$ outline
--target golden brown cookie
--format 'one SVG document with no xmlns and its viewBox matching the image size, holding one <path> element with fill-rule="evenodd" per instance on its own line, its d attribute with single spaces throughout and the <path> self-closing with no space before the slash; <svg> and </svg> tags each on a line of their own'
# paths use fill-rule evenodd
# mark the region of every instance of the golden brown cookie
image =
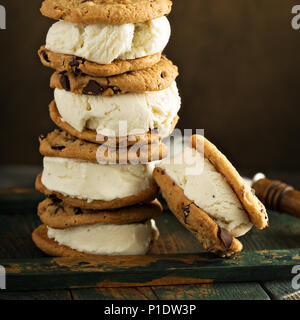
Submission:
<svg viewBox="0 0 300 320">
<path fill-rule="evenodd" d="M 65 71 L 73 73 L 77 75 L 85 74 L 94 77 L 106 77 L 123 74 L 123 73 L 141 70 L 148 68 L 158 63 L 161 59 L 161 53 L 157 53 L 152 55 L 140 58 L 129 60 L 114 60 L 111 64 L 101 65 L 76 56 L 58 53 L 53 52 L 46 49 L 44 45 L 39 49 L 38 53 L 41 61 L 44 66 L 52 68 L 59 72 L 63 72 Z"/>
<path fill-rule="evenodd" d="M 48 231 L 46 225 L 40 225 L 32 234 L 32 239 L 33 241 L 39 249 L 48 255 L 58 257 L 88 257 L 92 258 L 97 256 L 96 255 L 85 253 L 80 252 L 76 250 L 74 250 L 69 247 L 60 244 L 54 240 L 48 237 Z M 153 241 L 158 240 L 159 236 L 158 230 L 153 228 L 152 231 L 152 242 L 150 243 L 149 250 L 150 251 Z M 106 257 L 109 259 L 109 256 L 104 256 L 103 255 L 103 259 Z"/>
<path fill-rule="evenodd" d="M 71 72 L 54 72 L 49 83 L 51 88 L 63 89 L 70 92 L 77 94 L 108 96 L 117 94 L 134 93 L 143 93 L 147 91 L 158 91 L 166 89 L 172 85 L 178 75 L 178 68 L 169 60 L 164 56 L 162 56 L 161 60 L 156 64 L 146 69 L 137 71 L 128 72 L 124 74 L 107 77 L 94 77 L 86 75 L 78 75 Z"/>
<path fill-rule="evenodd" d="M 121 148 L 138 144 L 140 145 L 147 144 L 158 144 L 161 139 L 158 133 L 154 130 L 150 132 L 144 134 L 138 135 L 133 135 L 125 137 L 109 137 L 97 134 L 96 130 L 86 129 L 80 132 L 75 129 L 69 124 L 66 122 L 62 121 L 61 116 L 58 111 L 55 101 L 54 100 L 50 103 L 49 108 L 50 116 L 52 120 L 58 127 L 79 139 L 89 141 L 93 143 L 100 144 L 104 144 L 107 146 L 115 147 L 117 146 Z M 171 129 L 169 135 L 173 132 L 180 117 L 176 116 L 173 121 Z"/>
<path fill-rule="evenodd" d="M 229 257 L 241 251 L 243 247 L 241 243 L 228 232 L 224 229 L 219 227 L 209 216 L 209 215 L 198 207 L 190 200 L 185 196 L 183 190 L 179 187 L 176 184 L 162 169 L 156 168 L 154 171 L 154 178 L 160 187 L 162 192 L 162 194 L 167 203 L 169 208 L 187 230 L 188 230 L 195 236 L 205 249 L 222 257 Z"/>
<path fill-rule="evenodd" d="M 63 257 L 92 257 L 95 255 L 83 253 L 63 245 L 61 245 L 57 242 L 53 240 L 48 237 L 48 231 L 46 225 L 42 225 L 33 231 L 32 235 L 32 239 L 36 246 L 42 251 L 48 255 L 52 256 Z"/>
<path fill-rule="evenodd" d="M 145 190 L 140 192 L 138 195 L 130 196 L 123 198 L 110 201 L 95 200 L 91 202 L 85 200 L 74 198 L 69 197 L 57 192 L 49 190 L 43 185 L 41 180 L 42 174 L 39 174 L 36 180 L 35 186 L 38 191 L 44 194 L 49 197 L 55 197 L 70 205 L 74 207 L 78 207 L 83 209 L 100 210 L 111 210 L 134 205 L 141 203 L 148 203 L 152 201 L 157 197 L 159 190 L 157 186 L 158 185 L 154 185 Z"/>
<path fill-rule="evenodd" d="M 46 225 L 56 229 L 64 229 L 81 225 L 90 225 L 98 223 L 120 225 L 136 223 L 158 218 L 162 212 L 162 207 L 158 200 L 154 200 L 153 202 L 146 204 L 139 204 L 134 206 L 111 210 L 98 211 L 83 209 L 71 206 L 56 197 L 48 198 L 39 204 L 38 209 L 38 214 L 42 222 Z"/>
<path fill-rule="evenodd" d="M 47 135 L 48 136 L 41 135 L 39 139 L 40 143 L 40 152 L 43 156 L 52 157 L 58 157 L 74 159 L 78 159 L 105 164 L 112 164 L 116 163 L 127 164 L 143 164 L 163 159 L 167 157 L 168 153 L 168 147 L 162 143 L 141 145 L 139 144 L 126 148 L 119 148 L 117 149 L 109 147 L 105 145 L 101 145 L 85 141 L 72 136 L 65 131 L 56 129 Z"/>
<path fill-rule="evenodd" d="M 230 162 L 215 146 L 202 136 L 198 135 L 194 135 L 191 139 L 192 147 L 202 154 L 204 149 L 204 156 L 213 164 L 217 171 L 223 175 L 238 197 L 246 212 L 248 213 L 250 221 L 253 223 L 256 228 L 261 229 L 268 227 L 268 216 L 266 210 L 264 206 L 255 195 L 254 191 L 251 188 L 239 174 Z"/>
<path fill-rule="evenodd" d="M 56 20 L 63 20 L 75 23 L 88 24 L 120 24 L 144 22 L 161 17 L 170 13 L 172 4 L 171 0 L 46 0 L 42 3 L 41 12 L 43 15 Z"/>
</svg>

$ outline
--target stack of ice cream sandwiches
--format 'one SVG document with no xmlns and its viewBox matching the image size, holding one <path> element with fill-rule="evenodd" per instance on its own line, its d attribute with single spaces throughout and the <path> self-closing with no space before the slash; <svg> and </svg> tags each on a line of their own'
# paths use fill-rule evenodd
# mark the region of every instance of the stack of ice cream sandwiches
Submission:
<svg viewBox="0 0 300 320">
<path fill-rule="evenodd" d="M 190 231 L 207 250 L 221 257 L 229 257 L 241 251 L 243 247 L 238 238 L 251 230 L 253 226 L 262 229 L 268 226 L 268 216 L 265 208 L 226 157 L 211 143 L 202 136 L 192 136 L 189 147 L 169 158 L 167 146 L 160 141 L 171 135 L 177 123 L 181 101 L 175 81 L 178 74 L 177 67 L 162 54 L 170 36 L 170 26 L 166 16 L 171 12 L 171 0 L 44 0 L 41 10 L 42 14 L 58 21 L 51 26 L 45 44 L 39 50 L 40 62 L 55 70 L 49 85 L 54 89 L 54 98 L 49 107 L 51 119 L 59 128 L 48 134 L 40 137 L 40 151 L 44 158 L 43 172 L 37 177 L 36 188 L 48 197 L 38 207 L 38 214 L 43 224 L 33 232 L 33 240 L 42 251 L 54 256 L 119 255 L 143 255 L 150 251 L 151 244 L 159 235 L 154 221 L 162 212 L 162 207 L 156 198 L 160 188 L 170 209 L 186 229 Z"/>
<path fill-rule="evenodd" d="M 36 188 L 48 197 L 38 206 L 38 214 L 43 224 L 34 231 L 32 236 L 36 245 L 47 254 L 55 256 L 118 255 L 142 255 L 147 253 L 158 234 L 154 220 L 162 213 L 162 207 L 156 198 L 159 190 L 153 178 L 154 161 L 165 159 L 169 149 L 160 141 L 171 134 L 176 125 L 181 102 L 175 80 L 178 75 L 177 67 L 162 54 L 170 36 L 170 25 L 166 16 L 171 12 L 171 0 L 113 0 L 109 1 L 101 0 L 44 0 L 41 11 L 44 16 L 58 20 L 49 29 L 45 44 L 39 50 L 40 59 L 45 66 L 55 69 L 49 84 L 54 90 L 54 98 L 49 107 L 51 120 L 59 127 L 49 134 L 40 136 L 40 152 L 44 156 L 42 173 L 37 177 Z"/>
</svg>

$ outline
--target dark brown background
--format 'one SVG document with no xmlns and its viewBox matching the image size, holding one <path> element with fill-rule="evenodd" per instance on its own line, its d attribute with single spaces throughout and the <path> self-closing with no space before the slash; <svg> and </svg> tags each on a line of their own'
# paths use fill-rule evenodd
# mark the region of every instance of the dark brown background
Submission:
<svg viewBox="0 0 300 320">
<path fill-rule="evenodd" d="M 291 28 L 291 9 L 298 1 L 282 0 L 175 0 L 174 7 L 170 18 L 172 25 L 172 37 L 166 53 L 180 68 L 180 77 L 178 81 L 183 101 L 179 128 L 205 128 L 207 137 L 217 144 L 239 168 L 255 170 L 297 170 L 300 157 L 299 142 L 299 110 L 300 32 Z M 49 119 L 47 107 L 53 94 L 48 86 L 51 71 L 41 66 L 35 51 L 44 41 L 48 29 L 52 22 L 39 14 L 40 0 L 7 0 L 0 2 L 7 8 L 7 30 L 0 30 L 0 44 L 1 78 L 0 83 L 1 109 L 1 153 L 0 164 L 41 164 L 37 140 L 40 133 L 49 131 L 53 126 Z"/>
</svg>

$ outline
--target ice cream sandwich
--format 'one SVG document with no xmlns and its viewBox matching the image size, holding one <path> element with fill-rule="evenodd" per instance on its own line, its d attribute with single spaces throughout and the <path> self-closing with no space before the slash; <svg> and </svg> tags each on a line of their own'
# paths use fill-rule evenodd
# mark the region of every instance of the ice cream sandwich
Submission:
<svg viewBox="0 0 300 320">
<path fill-rule="evenodd" d="M 83 73 L 95 76 L 109 76 L 144 69 L 160 61 L 161 54 L 169 40 L 171 31 L 169 21 L 165 16 L 170 12 L 172 4 L 170 0 L 158 0 L 128 1 L 124 2 L 116 1 L 105 1 L 99 0 L 87 1 L 45 0 L 42 5 L 41 11 L 43 15 L 60 21 L 53 24 L 48 32 L 45 45 L 38 51 L 43 64 L 61 71 L 71 71 L 75 73 Z"/>
<path fill-rule="evenodd" d="M 199 241 L 205 249 L 222 257 L 228 257 L 241 251 L 243 247 L 241 243 L 237 238 L 248 232 L 254 226 L 261 230 L 268 226 L 268 217 L 265 208 L 255 195 L 252 189 L 242 178 L 226 157 L 211 143 L 202 136 L 194 135 L 191 139 L 191 146 L 171 159 L 167 159 L 160 162 L 154 171 L 154 178 L 161 189 L 164 197 L 170 209 L 179 220 Z"/>
<path fill-rule="evenodd" d="M 52 197 L 39 204 L 38 213 L 41 219 L 44 224 L 37 228 L 32 235 L 33 240 L 38 247 L 44 252 L 49 255 L 74 257 L 100 255 L 144 255 L 149 251 L 151 244 L 159 235 L 154 220 L 158 218 L 162 212 L 162 208 L 160 204 L 157 200 L 147 204 L 142 204 L 131 207 L 114 210 L 99 211 L 91 210 L 87 210 L 70 206 L 57 198 Z"/>
</svg>

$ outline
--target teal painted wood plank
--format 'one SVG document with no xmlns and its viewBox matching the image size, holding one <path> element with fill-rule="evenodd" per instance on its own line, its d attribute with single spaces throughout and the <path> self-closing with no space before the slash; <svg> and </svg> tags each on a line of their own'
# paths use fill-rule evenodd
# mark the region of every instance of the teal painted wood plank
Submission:
<svg viewBox="0 0 300 320">
<path fill-rule="evenodd" d="M 80 289 L 71 289 L 72 296 L 74 300 L 157 300 L 157 298 L 153 291 L 150 287 L 138 287 L 134 288 L 102 288 Z"/>
<path fill-rule="evenodd" d="M 59 291 L 44 291 L 22 292 L 6 292 L 0 291 L 0 300 L 72 300 L 72 298 L 71 294 L 69 290 L 63 290 Z"/>
<path fill-rule="evenodd" d="M 196 255 L 129 256 L 125 257 L 66 258 L 50 258 L 26 260 L 0 260 L 0 264 L 6 268 L 7 276 L 7 289 L 16 291 L 26 290 L 60 289 L 71 288 L 108 287 L 126 287 L 180 284 L 191 284 L 217 282 L 234 282 L 263 281 L 282 280 L 291 278 L 291 269 L 296 264 L 300 264 L 300 249 L 293 250 L 283 250 L 243 252 L 232 259 L 220 259 L 208 253 Z"/>
<path fill-rule="evenodd" d="M 283 300 L 296 298 L 296 296 L 298 300 L 300 296 L 300 290 L 296 290 L 292 288 L 292 285 L 291 280 L 286 280 L 282 281 L 276 281 L 264 282 L 262 285 L 265 290 L 273 300 Z"/>
<path fill-rule="evenodd" d="M 159 287 L 153 287 L 153 291 L 159 300 L 270 300 L 270 298 L 260 285 L 257 283 L 226 283 L 222 284 L 214 284 L 192 285 L 167 286 Z"/>
</svg>

